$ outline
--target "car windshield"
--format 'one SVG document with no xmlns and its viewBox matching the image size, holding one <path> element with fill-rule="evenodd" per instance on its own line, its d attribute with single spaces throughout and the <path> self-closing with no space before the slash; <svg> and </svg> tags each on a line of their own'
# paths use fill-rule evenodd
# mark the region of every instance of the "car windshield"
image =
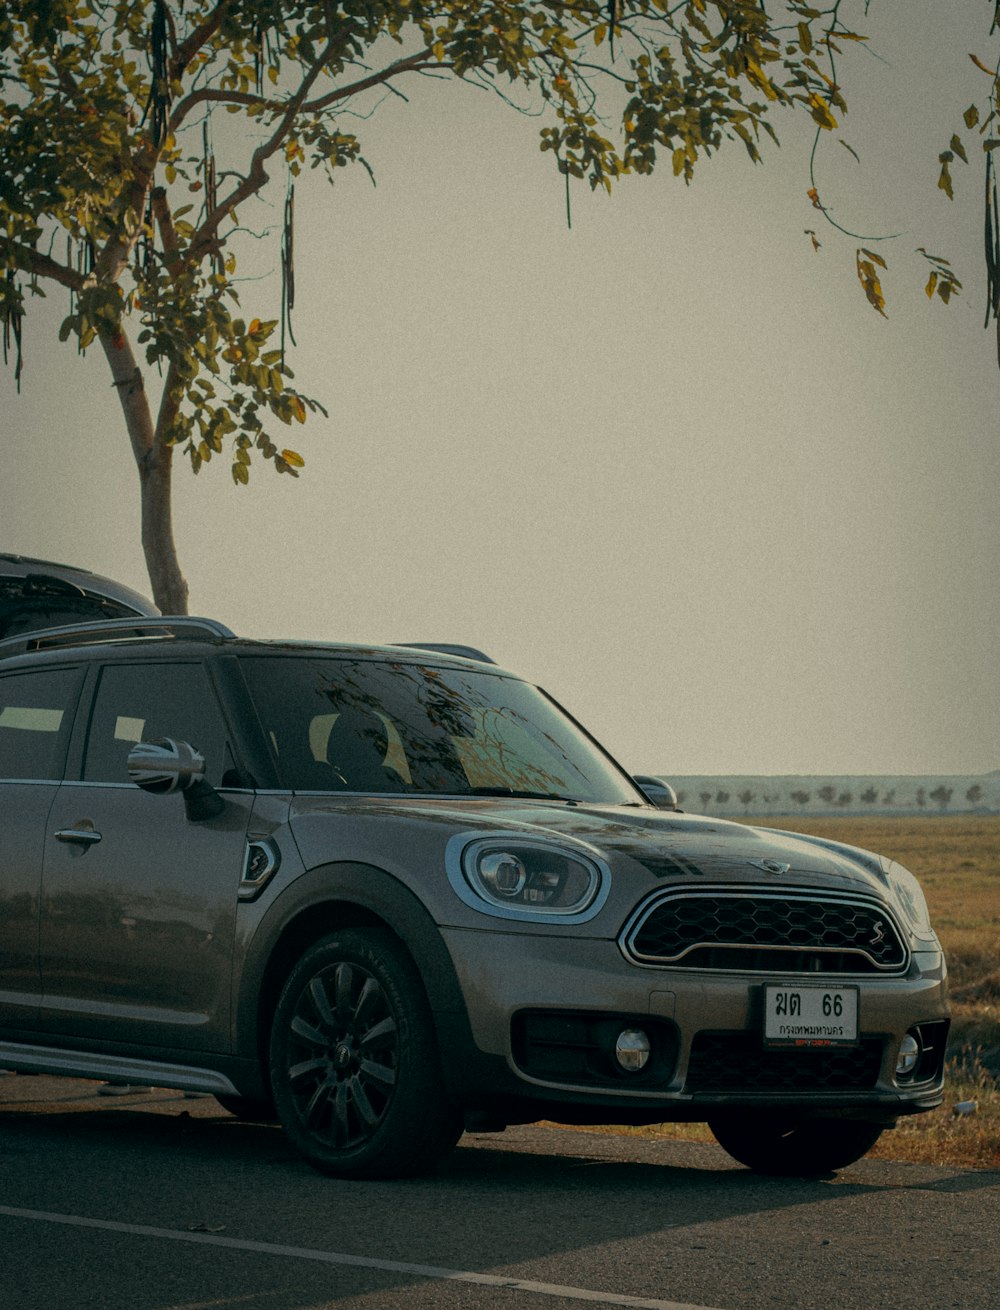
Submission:
<svg viewBox="0 0 1000 1310">
<path fill-rule="evenodd" d="M 541 797 L 616 804 L 641 803 L 628 780 L 589 738 L 538 689 L 507 675 L 391 661 L 247 656 L 240 661 L 263 728 L 274 753 L 282 786 L 297 790 Z"/>
</svg>

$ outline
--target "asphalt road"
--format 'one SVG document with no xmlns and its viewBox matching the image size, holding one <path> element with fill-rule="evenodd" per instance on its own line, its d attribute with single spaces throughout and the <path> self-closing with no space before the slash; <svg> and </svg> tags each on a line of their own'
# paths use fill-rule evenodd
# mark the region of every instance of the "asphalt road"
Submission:
<svg viewBox="0 0 1000 1310">
<path fill-rule="evenodd" d="M 119 1097 L 102 1096 L 93 1082 L 0 1075 L 0 1310 L 317 1310 L 334 1305 L 352 1310 L 583 1310 L 587 1305 L 677 1310 L 868 1310 L 878 1304 L 934 1310 L 994 1310 L 1000 1303 L 1000 1170 L 987 1172 L 865 1161 L 822 1181 L 760 1179 L 736 1165 L 717 1147 L 532 1127 L 467 1137 L 434 1175 L 408 1182 L 348 1183 L 324 1179 L 298 1160 L 278 1129 L 240 1123 L 207 1098 L 157 1090 Z"/>
</svg>

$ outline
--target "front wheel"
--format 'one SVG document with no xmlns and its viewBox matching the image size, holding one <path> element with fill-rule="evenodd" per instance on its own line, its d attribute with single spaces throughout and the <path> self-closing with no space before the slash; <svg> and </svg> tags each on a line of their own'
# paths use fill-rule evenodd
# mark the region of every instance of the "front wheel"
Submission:
<svg viewBox="0 0 1000 1310">
<path fill-rule="evenodd" d="M 761 1174 L 807 1177 L 827 1174 L 854 1163 L 868 1152 L 881 1135 L 884 1125 L 860 1120 L 836 1119 L 811 1119 L 797 1120 L 784 1113 L 762 1113 L 710 1118 L 708 1125 L 719 1144 L 738 1162 Z"/>
<path fill-rule="evenodd" d="M 280 1120 L 291 1140 L 316 1169 L 335 1176 L 361 1178 L 408 1176 L 427 1170 L 457 1141 L 462 1129 L 461 1115 L 445 1094 L 431 1017 L 417 970 L 393 936 L 381 929 L 346 929 L 321 940 L 306 953 L 287 979 L 275 1011 L 270 1048 L 270 1079 Z"/>
</svg>

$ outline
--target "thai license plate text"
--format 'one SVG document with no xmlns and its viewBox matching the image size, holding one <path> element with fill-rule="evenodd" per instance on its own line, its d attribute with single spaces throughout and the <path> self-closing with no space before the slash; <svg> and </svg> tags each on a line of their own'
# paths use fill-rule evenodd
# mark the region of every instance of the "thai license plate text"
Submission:
<svg viewBox="0 0 1000 1310">
<path fill-rule="evenodd" d="M 765 988 L 764 1023 L 764 1045 L 769 1046 L 841 1046 L 856 1045 L 858 1041 L 858 991 L 855 987 L 825 986 L 770 985 Z"/>
</svg>

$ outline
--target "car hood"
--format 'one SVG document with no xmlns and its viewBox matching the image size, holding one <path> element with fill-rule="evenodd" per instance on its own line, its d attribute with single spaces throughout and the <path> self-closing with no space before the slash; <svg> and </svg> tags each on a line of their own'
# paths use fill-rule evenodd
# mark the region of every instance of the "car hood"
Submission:
<svg viewBox="0 0 1000 1310">
<path fill-rule="evenodd" d="M 460 834 L 472 839 L 500 833 L 573 844 L 578 842 L 609 864 L 619 885 L 627 872 L 628 896 L 666 884 L 713 884 L 733 882 L 754 886 L 815 887 L 887 896 L 885 862 L 871 852 L 794 833 L 641 806 L 609 806 L 499 798 L 362 797 L 295 796 L 289 820 L 306 867 L 331 861 L 330 824 L 337 824 L 337 854 L 394 871 L 397 860 L 402 871 L 416 858 L 431 865 L 441 859 L 444 845 Z"/>
</svg>

